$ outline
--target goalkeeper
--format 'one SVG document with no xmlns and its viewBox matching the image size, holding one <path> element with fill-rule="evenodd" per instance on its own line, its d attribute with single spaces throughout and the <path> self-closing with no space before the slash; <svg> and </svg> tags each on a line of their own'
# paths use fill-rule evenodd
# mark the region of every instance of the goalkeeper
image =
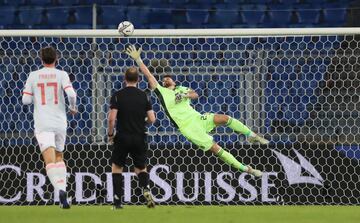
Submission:
<svg viewBox="0 0 360 223">
<path fill-rule="evenodd" d="M 261 177 L 262 171 L 254 169 L 250 166 L 241 163 L 231 154 L 219 146 L 208 133 L 217 126 L 226 125 L 236 132 L 241 133 L 249 137 L 249 142 L 257 142 L 261 144 L 268 144 L 269 142 L 265 139 L 254 133 L 249 128 L 239 121 L 226 115 L 218 114 L 211 114 L 207 113 L 202 115 L 190 106 L 190 100 L 198 98 L 198 94 L 195 91 L 183 86 L 176 86 L 170 75 L 164 75 L 162 87 L 144 64 L 141 58 L 141 48 L 136 50 L 135 46 L 129 46 L 126 50 L 126 52 L 131 58 L 135 60 L 140 69 L 145 76 L 149 83 L 150 88 L 155 92 L 165 111 L 168 117 L 175 126 L 188 140 L 195 144 L 204 151 L 210 151 L 226 163 L 240 171 L 249 173 L 257 177 Z"/>
</svg>

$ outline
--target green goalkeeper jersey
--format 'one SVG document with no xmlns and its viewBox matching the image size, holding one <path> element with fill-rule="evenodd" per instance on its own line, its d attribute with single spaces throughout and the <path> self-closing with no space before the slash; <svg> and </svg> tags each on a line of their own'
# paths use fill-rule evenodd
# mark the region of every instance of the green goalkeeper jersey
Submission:
<svg viewBox="0 0 360 223">
<path fill-rule="evenodd" d="M 155 90 L 154 90 L 161 103 L 164 110 L 171 121 L 178 129 L 187 125 L 190 120 L 191 123 L 192 118 L 202 115 L 194 109 L 190 104 L 191 100 L 188 98 L 183 99 L 177 104 L 175 100 L 177 94 L 186 94 L 190 89 L 186 87 L 180 86 L 176 86 L 174 90 L 163 87 L 159 84 L 158 84 Z"/>
</svg>

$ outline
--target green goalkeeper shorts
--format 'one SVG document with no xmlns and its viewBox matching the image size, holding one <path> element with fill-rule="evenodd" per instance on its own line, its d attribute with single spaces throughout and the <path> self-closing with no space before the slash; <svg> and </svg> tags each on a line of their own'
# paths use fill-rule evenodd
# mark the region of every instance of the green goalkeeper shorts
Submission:
<svg viewBox="0 0 360 223">
<path fill-rule="evenodd" d="M 208 150 L 213 146 L 214 142 L 213 137 L 207 133 L 213 130 L 216 126 L 213 120 L 215 115 L 211 113 L 207 113 L 200 116 L 196 116 L 189 120 L 188 121 L 186 125 L 180 127 L 179 129 L 182 134 L 190 141 L 196 145 L 201 149 L 204 151 Z"/>
</svg>

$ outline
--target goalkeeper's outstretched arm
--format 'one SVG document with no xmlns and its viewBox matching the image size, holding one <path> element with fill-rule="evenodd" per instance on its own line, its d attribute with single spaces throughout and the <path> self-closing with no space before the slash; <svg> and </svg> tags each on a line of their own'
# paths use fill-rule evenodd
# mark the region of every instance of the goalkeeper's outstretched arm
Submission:
<svg viewBox="0 0 360 223">
<path fill-rule="evenodd" d="M 141 53 L 142 49 L 140 47 L 137 51 L 135 47 L 136 46 L 130 45 L 132 46 L 127 47 L 126 52 L 131 58 L 135 60 L 141 71 L 145 76 L 149 83 L 151 89 L 155 89 L 157 87 L 158 83 L 154 76 L 153 75 L 146 66 L 143 62 L 141 58 Z"/>
<path fill-rule="evenodd" d="M 155 78 L 151 73 L 145 64 L 141 61 L 140 65 L 139 63 L 138 65 L 141 71 L 145 76 L 149 83 L 150 87 L 152 90 L 156 88 L 158 84 L 157 80 Z"/>
</svg>

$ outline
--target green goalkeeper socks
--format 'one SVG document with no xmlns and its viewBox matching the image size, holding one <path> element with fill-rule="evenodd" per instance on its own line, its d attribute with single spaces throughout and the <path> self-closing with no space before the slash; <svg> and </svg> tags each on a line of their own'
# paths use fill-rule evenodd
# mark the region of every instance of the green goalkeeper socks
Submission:
<svg viewBox="0 0 360 223">
<path fill-rule="evenodd" d="M 250 136 L 252 132 L 248 127 L 238 120 L 231 117 L 229 117 L 229 119 L 226 125 L 232 129 L 236 132 L 241 133 L 247 136 Z"/>
<path fill-rule="evenodd" d="M 226 163 L 239 170 L 245 172 L 243 171 L 247 171 L 248 168 L 237 160 L 236 159 L 233 155 L 223 149 L 221 149 L 217 154 L 218 157 Z"/>
</svg>

